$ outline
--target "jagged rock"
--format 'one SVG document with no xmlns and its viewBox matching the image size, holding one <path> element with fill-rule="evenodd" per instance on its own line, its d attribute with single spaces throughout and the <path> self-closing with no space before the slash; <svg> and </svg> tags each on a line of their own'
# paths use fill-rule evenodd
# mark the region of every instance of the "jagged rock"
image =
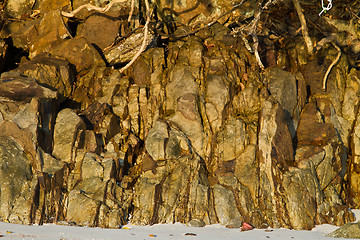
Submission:
<svg viewBox="0 0 360 240">
<path fill-rule="evenodd" d="M 358 81 L 359 77 L 359 73 L 355 69 L 351 69 L 349 75 L 347 76 L 346 83 L 346 88 L 345 88 L 343 104 L 342 109 L 342 116 L 347 120 L 350 122 L 354 122 L 356 115 L 356 108 L 358 105 L 359 100 L 358 98 L 359 90 L 360 86 Z"/>
<path fill-rule="evenodd" d="M 150 156 L 156 161 L 157 160 L 165 160 L 165 153 L 166 145 L 165 141 L 169 139 L 168 127 L 166 123 L 164 122 L 156 121 L 153 128 L 149 131 L 147 138 L 145 142 L 145 147 Z"/>
<path fill-rule="evenodd" d="M 8 46 L 4 40 L 0 40 L 0 72 L 1 74 L 4 70 L 6 66 L 5 67 L 5 63 L 7 52 Z"/>
<path fill-rule="evenodd" d="M 215 185 L 212 189 L 214 193 L 215 206 L 215 210 L 219 219 L 219 223 L 226 226 L 229 225 L 239 228 L 242 224 L 242 221 L 241 216 L 238 210 L 237 209 L 237 205 L 232 191 L 223 187 L 223 186 L 219 185 Z"/>
<path fill-rule="evenodd" d="M 5 12 L 7 16 L 14 18 L 20 18 L 24 15 L 29 15 L 31 14 L 31 10 L 36 1 L 34 0 L 9 0 L 11 1 L 7 1 L 5 7 Z"/>
<path fill-rule="evenodd" d="M 233 98 L 233 102 L 235 114 L 248 124 L 253 124 L 257 122 L 258 120 L 259 115 L 258 114 L 261 109 L 261 102 L 258 100 L 260 99 L 259 94 L 259 89 L 254 87 L 247 87 L 241 91 Z"/>
<path fill-rule="evenodd" d="M 91 155 L 93 154 L 86 153 L 83 160 L 82 161 L 82 171 L 81 176 L 83 180 L 87 180 L 85 179 L 93 177 L 103 178 L 104 174 L 104 169 L 100 161 L 102 160 L 98 159 L 97 159 L 96 155 Z"/>
<path fill-rule="evenodd" d="M 18 76 L 14 77 L 15 76 L 8 77 L 3 73 L 0 79 L 0 97 L 10 99 L 17 101 L 29 101 L 34 97 L 51 99 L 57 97 L 57 93 L 49 89 L 38 84 L 34 79 L 30 78 L 22 77 Z"/>
<path fill-rule="evenodd" d="M 350 140 L 350 146 L 352 145 L 353 156 L 351 158 L 351 165 L 349 166 L 350 170 L 350 184 L 351 184 L 349 188 L 351 196 L 352 196 L 352 200 L 356 205 L 360 205 L 360 199 L 358 194 L 360 191 L 359 178 L 360 180 L 360 150 L 359 146 L 360 142 L 360 122 L 359 113 L 357 113 L 352 132 L 354 135 Z"/>
<path fill-rule="evenodd" d="M 74 76 L 69 64 L 66 60 L 50 56 L 46 54 L 39 54 L 30 61 L 22 64 L 12 72 L 16 72 L 23 76 L 35 79 L 38 83 L 42 85 L 58 91 L 62 96 L 69 97 L 72 93 L 74 78 Z"/>
<path fill-rule="evenodd" d="M 204 227 L 206 225 L 204 221 L 203 220 L 193 219 L 188 223 L 189 226 L 194 227 Z"/>
<path fill-rule="evenodd" d="M 296 109 L 298 106 L 297 80 L 294 75 L 290 73 L 277 68 L 271 68 L 267 69 L 266 73 L 270 94 L 279 102 L 281 106 L 284 110 L 284 115 L 289 127 L 292 136 L 295 136 L 296 128 L 298 123 L 300 110 Z"/>
<path fill-rule="evenodd" d="M 210 1 L 206 1 L 199 3 L 195 3 L 191 1 L 186 0 L 182 0 L 175 3 L 171 3 L 166 1 L 160 1 L 158 7 L 161 9 L 164 21 L 169 21 L 169 19 L 175 18 L 180 21 L 184 24 L 195 24 L 199 22 L 208 21 L 208 19 L 214 19 L 232 9 L 233 5 L 226 1 L 220 1 L 216 2 Z M 242 7 L 234 10 L 234 14 L 231 16 L 233 21 L 236 19 L 242 21 L 253 16 L 254 14 L 254 9 L 255 1 L 250 1 L 242 5 Z"/>
<path fill-rule="evenodd" d="M 109 16 L 110 12 L 107 12 L 107 16 L 96 15 L 92 15 L 86 18 L 85 22 L 78 27 L 77 32 L 77 36 L 86 38 L 90 43 L 94 44 L 101 49 L 105 49 L 105 48 L 110 46 L 115 40 L 119 33 L 119 29 L 121 25 L 121 21 L 117 20 L 117 16 Z M 110 14 L 113 15 L 115 14 Z"/>
<path fill-rule="evenodd" d="M 84 143 L 83 137 L 85 129 L 85 124 L 81 118 L 75 113 L 70 109 L 64 109 L 59 112 L 56 118 L 56 123 L 54 129 L 54 145 L 52 154 L 58 159 L 67 163 L 71 163 L 75 160 L 76 152 L 77 148 L 81 148 Z"/>
<path fill-rule="evenodd" d="M 66 19 L 65 21 L 62 17 L 60 11 L 56 9 L 56 10 L 47 11 L 44 15 L 39 23 L 36 27 L 38 35 L 35 40 L 30 47 L 29 57 L 32 58 L 42 52 L 48 52 L 55 45 L 71 35 L 65 24 Z"/>
<path fill-rule="evenodd" d="M 118 44 L 104 51 L 104 56 L 107 62 L 111 65 L 120 64 L 128 62 L 132 59 L 139 50 L 143 42 L 144 35 L 143 30 L 139 32 L 135 33 Z M 154 39 L 155 36 L 150 32 L 149 31 L 146 41 L 146 46 L 149 46 Z"/>
<path fill-rule="evenodd" d="M 106 183 L 101 180 L 101 179 L 96 177 L 92 177 L 85 180 L 76 186 L 74 190 L 70 191 L 69 195 L 66 219 L 69 221 L 73 221 L 79 225 L 92 226 L 96 226 L 98 220 L 97 218 L 101 204 L 104 200 L 105 193 L 106 189 Z"/>
<path fill-rule="evenodd" d="M 112 98 L 113 112 L 123 120 L 126 118 L 127 118 L 127 106 L 128 102 L 127 95 L 127 90 L 130 83 L 128 78 L 121 78 L 119 84 L 119 89 L 113 94 Z"/>
<path fill-rule="evenodd" d="M 84 38 L 76 38 L 72 39 L 66 39 L 50 49 L 48 52 L 53 55 L 61 57 L 67 60 L 76 67 L 76 74 L 84 74 L 88 72 L 92 67 L 101 67 L 105 65 L 105 64 L 100 55 L 92 45 Z"/>
<path fill-rule="evenodd" d="M 31 186 L 33 185 L 31 182 L 32 175 L 31 166 L 31 160 L 25 153 L 23 147 L 12 138 L 8 136 L 1 136 L 0 147 L 1 162 L 0 175 L 2 180 L 0 184 L 1 185 L 0 210 L 1 219 L 18 223 L 28 224 L 31 223 L 32 211 L 31 213 L 32 201 L 35 196 Z M 29 191 L 29 195 L 25 193 Z M 22 200 L 22 204 L 18 203 Z"/>
<path fill-rule="evenodd" d="M 316 207 L 319 202 L 321 202 L 323 197 L 321 193 L 321 188 L 319 183 L 316 179 L 316 174 L 314 174 L 315 170 L 312 164 L 306 170 L 301 169 L 291 168 L 288 172 L 284 174 L 284 179 L 283 184 L 284 190 L 286 197 L 286 205 L 290 220 L 293 228 L 298 229 L 312 229 L 314 226 L 314 220 L 316 217 L 317 211 Z"/>
<path fill-rule="evenodd" d="M 227 123 L 224 127 L 223 131 L 219 131 L 217 141 L 218 143 L 217 150 L 219 153 L 219 158 L 223 161 L 230 161 L 235 159 L 243 152 L 248 141 L 246 133 L 245 123 L 240 119 L 229 118 Z"/>
<path fill-rule="evenodd" d="M 11 36 L 12 38 L 12 45 L 18 48 L 22 48 L 26 49 L 29 48 L 36 39 L 38 36 L 38 32 L 37 28 L 41 20 L 41 18 L 38 18 L 34 19 L 29 19 L 26 21 L 19 22 L 17 21 L 13 22 L 11 21 L 3 24 L 6 26 L 1 30 L 1 37 L 4 38 Z"/>
<path fill-rule="evenodd" d="M 315 109 L 317 108 L 315 103 L 308 103 L 304 108 L 303 112 L 302 112 L 297 134 L 298 145 L 316 145 L 323 146 L 327 144 L 336 134 L 334 126 L 332 124 L 328 123 L 321 122 L 320 117 L 321 119 L 320 113 Z"/>
<path fill-rule="evenodd" d="M 97 100 L 101 103 L 106 103 L 111 105 L 115 105 L 112 101 L 114 96 L 120 87 L 121 83 L 119 83 L 119 79 L 121 79 L 121 74 L 119 70 L 114 69 L 110 72 L 109 76 L 105 76 L 102 80 L 101 85 L 102 85 L 101 89 L 102 93 L 97 96 Z"/>
<path fill-rule="evenodd" d="M 12 71 L 2 73 L 0 84 L 0 153 L 8 158 L 13 152 L 17 159 L 10 167 L 20 176 L 13 179 L 7 175 L 1 180 L 0 216 L 4 221 L 41 224 L 47 222 L 67 221 L 79 225 L 117 228 L 130 220 L 135 224 L 147 224 L 180 222 L 194 226 L 220 223 L 230 228 L 239 227 L 245 222 L 255 227 L 283 227 L 299 229 L 311 229 L 315 224 L 330 223 L 340 225 L 353 220 L 348 204 L 359 206 L 360 119 L 358 108 L 358 63 L 353 51 L 354 44 L 349 44 L 326 25 L 309 32 L 311 37 L 320 44 L 319 29 L 331 32 L 342 49 L 342 56 L 328 77 L 328 91 L 322 91 L 322 83 L 325 72 L 338 51 L 329 43 L 310 56 L 302 38 L 297 36 L 297 25 L 288 3 L 278 2 L 276 7 L 269 5 L 259 20 L 256 33 L 260 36 L 258 49 L 266 70 L 262 72 L 252 50 L 251 37 L 244 36 L 235 26 L 254 16 L 256 1 L 246 1 L 238 8 L 232 9 L 235 3 L 221 0 L 195 3 L 181 0 L 170 5 L 162 0 L 155 2 L 157 19 L 149 24 L 150 34 L 145 52 L 123 73 L 118 69 L 132 59 L 142 43 L 144 32 L 140 29 L 125 35 L 144 21 L 144 5 L 136 10 L 129 24 L 125 21 L 129 10 L 125 4 L 114 5 L 109 12 L 98 13 L 84 9 L 73 18 L 61 17 L 61 10 L 69 12 L 88 2 L 84 0 L 62 1 L 38 1 L 20 18 L 15 21 L 3 18 L 1 36 L 5 50 L 0 53 L 0 71 L 2 58 L 10 59 L 16 55 L 16 60 L 6 63 L 6 69 Z M 90 3 L 103 8 L 109 1 L 101 0 Z M 118 35 L 125 38 L 107 50 Z M 303 5 L 304 12 L 314 12 L 309 5 Z M 6 2 L 5 13 L 10 8 L 12 0 Z M 18 17 L 22 9 L 11 12 Z M 216 19 L 217 23 L 204 25 Z"/>
<path fill-rule="evenodd" d="M 222 121 L 222 114 L 225 106 L 229 100 L 229 89 L 226 83 L 226 80 L 220 75 L 208 75 L 206 82 L 207 86 L 206 87 L 206 110 L 213 132 L 216 132 L 220 128 Z"/>
<path fill-rule="evenodd" d="M 37 1 L 38 6 L 37 7 L 40 11 L 44 12 L 61 9 L 64 10 L 66 9 L 63 9 L 67 6 L 71 6 L 71 1 L 69 0 L 59 0 L 55 1 Z"/>
</svg>

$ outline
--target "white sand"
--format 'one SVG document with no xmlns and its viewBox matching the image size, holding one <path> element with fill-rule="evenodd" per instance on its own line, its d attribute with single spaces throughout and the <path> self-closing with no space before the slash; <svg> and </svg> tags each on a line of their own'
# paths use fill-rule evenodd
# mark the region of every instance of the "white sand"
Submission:
<svg viewBox="0 0 360 240">
<path fill-rule="evenodd" d="M 200 228 L 189 227 L 179 223 L 167 225 L 139 226 L 127 225 L 122 229 L 108 229 L 81 227 L 64 226 L 51 224 L 47 224 L 40 226 L 19 225 L 0 222 L 0 239 L 10 239 L 63 240 L 95 240 L 106 239 L 113 240 L 117 239 L 126 240 L 146 240 L 150 239 L 157 240 L 182 240 L 186 239 L 195 240 L 228 240 L 232 239 L 241 240 L 260 240 L 264 239 L 283 240 L 328 240 L 333 239 L 325 236 L 326 234 L 331 232 L 339 227 L 327 224 L 317 226 L 311 231 L 299 231 L 284 229 L 255 229 L 250 231 L 242 232 L 238 229 L 228 229 L 220 225 L 213 225 Z M 358 220 L 360 216 L 360 210 L 353 210 Z"/>
</svg>

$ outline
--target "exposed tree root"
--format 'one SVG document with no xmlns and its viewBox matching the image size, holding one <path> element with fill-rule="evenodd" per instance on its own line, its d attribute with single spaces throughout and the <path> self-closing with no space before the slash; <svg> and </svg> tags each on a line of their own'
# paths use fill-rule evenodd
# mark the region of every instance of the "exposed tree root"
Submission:
<svg viewBox="0 0 360 240">
<path fill-rule="evenodd" d="M 327 70 L 324 76 L 323 83 L 323 91 L 326 91 L 326 84 L 328 76 L 333 67 L 337 64 L 340 59 L 341 55 L 341 49 L 333 42 L 331 42 L 334 47 L 338 50 L 338 52 L 337 56 Z"/>
</svg>

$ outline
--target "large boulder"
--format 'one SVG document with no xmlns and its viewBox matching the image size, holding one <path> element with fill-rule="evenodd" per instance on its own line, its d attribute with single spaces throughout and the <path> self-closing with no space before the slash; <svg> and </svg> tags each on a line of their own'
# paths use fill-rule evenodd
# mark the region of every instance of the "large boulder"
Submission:
<svg viewBox="0 0 360 240">
<path fill-rule="evenodd" d="M 18 144 L 15 140 L 8 136 L 1 136 L 0 153 L 0 174 L 2 181 L 1 180 L 0 216 L 2 220 L 26 224 L 31 223 L 31 210 L 35 193 L 31 181 L 32 177 L 31 160 L 26 154 L 20 144 Z M 22 200 L 22 205 L 17 203 Z M 29 191 L 29 195 L 25 193 Z"/>
<path fill-rule="evenodd" d="M 56 90 L 64 97 L 68 97 L 72 94 L 74 79 L 74 75 L 69 63 L 64 59 L 59 58 L 47 55 L 48 54 L 39 54 L 30 61 L 23 63 L 19 67 L 12 71 L 20 74 L 20 75 L 35 79 L 38 83 L 51 89 Z"/>
<path fill-rule="evenodd" d="M 76 152 L 77 148 L 81 148 L 83 144 L 84 139 L 84 132 L 86 127 L 84 121 L 74 112 L 70 109 L 64 109 L 57 114 L 56 121 L 54 131 L 54 145 L 52 155 L 64 162 L 69 163 L 73 162 L 75 160 Z"/>
<path fill-rule="evenodd" d="M 359 223 L 347 223 L 338 229 L 327 235 L 328 237 L 335 238 L 342 238 L 359 239 L 360 237 L 360 228 Z"/>
</svg>

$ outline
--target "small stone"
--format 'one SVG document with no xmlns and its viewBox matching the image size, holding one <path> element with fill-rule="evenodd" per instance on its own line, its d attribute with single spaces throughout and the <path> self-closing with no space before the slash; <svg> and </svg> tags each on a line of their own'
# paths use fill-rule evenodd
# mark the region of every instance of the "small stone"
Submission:
<svg viewBox="0 0 360 240">
<path fill-rule="evenodd" d="M 192 219 L 188 224 L 189 226 L 194 227 L 204 227 L 206 225 L 204 221 L 202 219 L 198 220 L 200 219 Z"/>
<path fill-rule="evenodd" d="M 197 236 L 197 234 L 193 233 L 185 233 L 185 236 Z"/>
</svg>

